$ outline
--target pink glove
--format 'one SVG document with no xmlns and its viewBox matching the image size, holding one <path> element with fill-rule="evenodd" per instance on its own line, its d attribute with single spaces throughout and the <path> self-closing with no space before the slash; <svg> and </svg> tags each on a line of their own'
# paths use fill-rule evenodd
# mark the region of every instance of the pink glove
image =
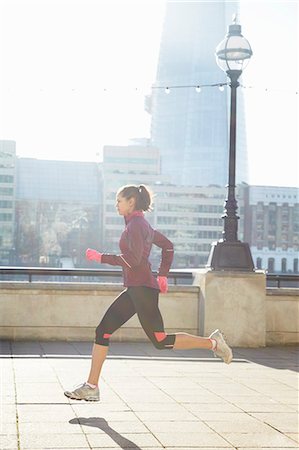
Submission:
<svg viewBox="0 0 299 450">
<path fill-rule="evenodd" d="M 101 263 L 102 255 L 102 253 L 100 253 L 97 251 L 93 249 L 88 248 L 86 251 L 86 259 L 91 261 L 95 261 Z"/>
<path fill-rule="evenodd" d="M 161 293 L 166 293 L 168 290 L 168 284 L 167 277 L 165 276 L 158 276 L 157 279 L 159 287 Z"/>
</svg>

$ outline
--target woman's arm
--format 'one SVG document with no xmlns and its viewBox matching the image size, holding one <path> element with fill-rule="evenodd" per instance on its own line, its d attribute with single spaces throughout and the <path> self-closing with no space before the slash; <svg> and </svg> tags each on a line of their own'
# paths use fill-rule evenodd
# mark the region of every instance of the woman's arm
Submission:
<svg viewBox="0 0 299 450">
<path fill-rule="evenodd" d="M 161 276 L 167 276 L 167 275 L 169 271 L 173 260 L 174 254 L 174 250 L 172 242 L 161 233 L 155 229 L 154 234 L 154 238 L 153 242 L 154 244 L 162 249 L 160 266 L 158 270 L 158 275 Z"/>
<path fill-rule="evenodd" d="M 142 230 L 140 223 L 136 221 L 132 221 L 128 226 L 125 232 L 127 236 L 125 236 L 127 247 L 122 253 L 117 255 L 107 254 L 106 253 L 102 254 L 101 262 L 106 263 L 112 265 L 119 265 L 123 267 L 132 268 L 140 265 L 142 258 L 144 250 L 144 238 Z"/>
</svg>

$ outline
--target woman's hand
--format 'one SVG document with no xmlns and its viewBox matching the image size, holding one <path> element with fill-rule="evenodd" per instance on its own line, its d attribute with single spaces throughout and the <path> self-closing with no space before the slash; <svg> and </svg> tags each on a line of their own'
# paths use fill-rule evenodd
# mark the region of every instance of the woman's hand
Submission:
<svg viewBox="0 0 299 450">
<path fill-rule="evenodd" d="M 168 282 L 167 277 L 163 276 L 158 276 L 157 279 L 159 287 L 161 293 L 166 293 L 168 290 Z"/>
<path fill-rule="evenodd" d="M 91 261 L 95 261 L 101 263 L 102 255 L 103 254 L 93 249 L 88 248 L 86 251 L 86 259 Z"/>
</svg>

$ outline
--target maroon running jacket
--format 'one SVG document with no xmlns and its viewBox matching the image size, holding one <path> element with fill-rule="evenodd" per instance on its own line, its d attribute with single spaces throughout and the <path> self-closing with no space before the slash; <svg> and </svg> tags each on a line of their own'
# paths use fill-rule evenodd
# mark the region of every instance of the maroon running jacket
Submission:
<svg viewBox="0 0 299 450">
<path fill-rule="evenodd" d="M 122 234 L 119 243 L 121 254 L 117 255 L 107 254 L 102 254 L 101 262 L 113 265 L 122 266 L 123 270 L 124 282 L 124 287 L 137 286 L 144 286 L 159 289 L 158 283 L 156 279 L 152 274 L 151 265 L 148 259 L 153 243 L 162 249 L 161 263 L 158 271 L 158 275 L 163 276 L 167 276 L 173 259 L 173 244 L 161 233 L 153 229 L 146 220 L 142 211 L 135 211 L 130 215 L 125 217 L 126 228 Z"/>
</svg>

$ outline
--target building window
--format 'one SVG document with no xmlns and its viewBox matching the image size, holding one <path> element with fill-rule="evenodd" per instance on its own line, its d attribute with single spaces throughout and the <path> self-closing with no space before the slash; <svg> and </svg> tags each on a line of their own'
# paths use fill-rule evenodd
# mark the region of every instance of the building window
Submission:
<svg viewBox="0 0 299 450">
<path fill-rule="evenodd" d="M 287 262 L 286 258 L 282 258 L 281 263 L 281 271 L 284 273 L 288 272 L 287 271 Z"/>
<path fill-rule="evenodd" d="M 13 206 L 13 202 L 11 201 L 4 200 L 0 200 L 0 208 L 12 208 Z"/>
<path fill-rule="evenodd" d="M 0 213 L 0 221 L 4 221 L 2 222 L 8 221 L 12 221 L 13 217 L 13 215 L 8 213 Z"/>
<path fill-rule="evenodd" d="M 298 273 L 298 258 L 295 258 L 293 262 L 293 271 L 294 273 Z"/>
<path fill-rule="evenodd" d="M 256 261 L 256 265 L 257 269 L 261 269 L 262 267 L 262 258 L 258 257 Z"/>
<path fill-rule="evenodd" d="M 12 196 L 13 194 L 13 188 L 0 187 L 0 195 L 8 196 Z"/>
<path fill-rule="evenodd" d="M 0 175 L 0 182 L 3 183 L 13 183 L 13 176 L 9 175 Z"/>
<path fill-rule="evenodd" d="M 270 273 L 274 273 L 275 269 L 275 262 L 274 258 L 269 258 L 268 261 L 268 272 Z"/>
</svg>

